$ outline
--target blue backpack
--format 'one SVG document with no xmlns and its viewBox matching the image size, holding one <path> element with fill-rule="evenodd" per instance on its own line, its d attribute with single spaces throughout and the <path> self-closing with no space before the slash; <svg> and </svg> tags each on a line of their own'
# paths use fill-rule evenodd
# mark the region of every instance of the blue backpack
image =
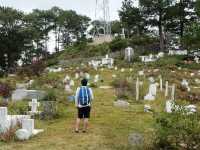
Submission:
<svg viewBox="0 0 200 150">
<path fill-rule="evenodd" d="M 87 87 L 81 86 L 83 87 L 80 87 L 79 95 L 78 100 L 78 104 L 82 106 L 88 106 L 89 105 L 91 100 L 91 96 L 89 88 Z"/>
</svg>

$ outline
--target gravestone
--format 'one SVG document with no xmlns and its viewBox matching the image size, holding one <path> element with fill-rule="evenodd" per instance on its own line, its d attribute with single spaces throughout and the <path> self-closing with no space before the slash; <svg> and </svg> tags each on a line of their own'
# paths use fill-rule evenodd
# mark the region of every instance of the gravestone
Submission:
<svg viewBox="0 0 200 150">
<path fill-rule="evenodd" d="M 129 47 L 128 46 L 125 50 L 125 60 L 129 62 L 131 62 L 133 60 L 134 52 L 133 48 Z"/>
<path fill-rule="evenodd" d="M 165 87 L 165 97 L 169 96 L 168 95 L 169 88 L 169 84 L 167 80 L 166 82 Z"/>
<path fill-rule="evenodd" d="M 75 73 L 75 78 L 76 80 L 79 79 L 79 73 Z"/>
<path fill-rule="evenodd" d="M 144 112 L 151 112 L 152 110 L 151 106 L 149 105 L 144 105 Z"/>
<path fill-rule="evenodd" d="M 85 73 L 85 78 L 88 80 L 90 80 L 90 74 L 89 73 Z"/>
<path fill-rule="evenodd" d="M 70 85 L 71 87 L 75 86 L 74 80 L 70 80 L 69 86 Z"/>
<path fill-rule="evenodd" d="M 160 91 L 163 91 L 163 83 L 162 76 L 158 77 L 160 78 Z"/>
<path fill-rule="evenodd" d="M 27 140 L 32 136 L 36 135 L 44 131 L 43 129 L 35 129 L 34 126 L 34 119 L 23 119 L 22 122 L 22 129 L 17 130 L 15 134 L 18 139 L 21 140 Z"/>
<path fill-rule="evenodd" d="M 142 147 L 144 143 L 144 136 L 143 138 L 142 134 L 138 133 L 133 133 L 128 136 L 128 141 L 130 145 L 138 147 Z"/>
<path fill-rule="evenodd" d="M 99 80 L 99 75 L 95 75 L 94 79 L 94 83 L 97 83 Z"/>
<path fill-rule="evenodd" d="M 150 101 L 155 100 L 155 99 L 157 92 L 157 84 L 153 82 L 155 82 L 155 81 L 153 77 L 150 77 L 149 80 L 150 82 L 148 94 L 144 97 L 144 100 L 149 100 Z"/>
<path fill-rule="evenodd" d="M 188 92 L 191 90 L 189 86 L 189 84 L 187 80 L 185 79 L 183 79 L 181 83 L 181 87 L 182 86 L 187 89 Z"/>
<path fill-rule="evenodd" d="M 194 60 L 198 65 L 199 63 L 199 57 L 195 56 Z"/>
<path fill-rule="evenodd" d="M 31 111 L 28 113 L 33 114 L 38 114 L 39 113 L 38 108 L 40 105 L 40 103 L 36 100 L 38 99 L 32 99 L 32 102 L 29 102 L 29 106 L 31 107 Z"/>
<path fill-rule="evenodd" d="M 115 108 L 116 107 L 123 108 L 128 108 L 130 104 L 127 102 L 123 100 L 119 100 L 115 102 L 114 103 Z"/>
<path fill-rule="evenodd" d="M 42 105 L 43 105 L 43 110 L 40 114 L 40 118 L 43 120 L 49 120 L 55 118 L 57 113 L 57 106 L 56 101 L 44 101 Z"/>
</svg>

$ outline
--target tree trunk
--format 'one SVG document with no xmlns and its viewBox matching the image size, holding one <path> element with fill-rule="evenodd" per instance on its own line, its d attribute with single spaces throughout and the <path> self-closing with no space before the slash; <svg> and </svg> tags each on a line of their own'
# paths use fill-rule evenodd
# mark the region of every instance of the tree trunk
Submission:
<svg viewBox="0 0 200 150">
<path fill-rule="evenodd" d="M 163 33 L 162 20 L 162 13 L 160 13 L 159 18 L 159 22 L 158 26 L 159 30 L 160 44 L 160 51 L 164 51 L 164 37 Z"/>
</svg>

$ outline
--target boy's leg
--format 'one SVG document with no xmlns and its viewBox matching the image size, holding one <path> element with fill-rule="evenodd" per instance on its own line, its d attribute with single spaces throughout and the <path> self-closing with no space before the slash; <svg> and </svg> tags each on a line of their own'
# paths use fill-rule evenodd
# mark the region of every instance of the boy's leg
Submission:
<svg viewBox="0 0 200 150">
<path fill-rule="evenodd" d="M 90 115 L 91 107 L 87 107 L 85 108 L 84 121 L 84 130 L 83 130 L 85 133 L 88 128 Z"/>
<path fill-rule="evenodd" d="M 75 130 L 76 132 L 79 131 L 80 121 L 82 119 L 78 118 L 76 119 Z"/>
<path fill-rule="evenodd" d="M 89 119 L 88 118 L 84 118 L 84 127 L 83 131 L 87 131 L 89 122 Z"/>
<path fill-rule="evenodd" d="M 82 109 L 81 108 L 77 108 L 78 110 L 78 116 L 76 120 L 75 129 L 76 132 L 80 131 L 79 130 L 80 122 L 83 115 L 82 114 Z"/>
</svg>

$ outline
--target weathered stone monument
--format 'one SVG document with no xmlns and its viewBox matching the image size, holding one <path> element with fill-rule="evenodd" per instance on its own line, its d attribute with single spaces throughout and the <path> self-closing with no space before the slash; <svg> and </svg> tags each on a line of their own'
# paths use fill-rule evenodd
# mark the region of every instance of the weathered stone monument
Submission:
<svg viewBox="0 0 200 150">
<path fill-rule="evenodd" d="M 132 61 L 134 56 L 134 52 L 133 48 L 129 47 L 128 46 L 125 50 L 125 60 L 129 62 L 131 62 Z"/>
</svg>

